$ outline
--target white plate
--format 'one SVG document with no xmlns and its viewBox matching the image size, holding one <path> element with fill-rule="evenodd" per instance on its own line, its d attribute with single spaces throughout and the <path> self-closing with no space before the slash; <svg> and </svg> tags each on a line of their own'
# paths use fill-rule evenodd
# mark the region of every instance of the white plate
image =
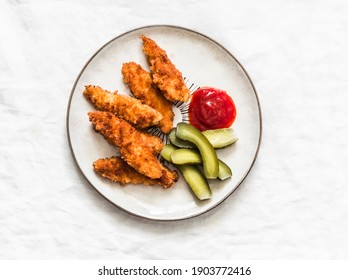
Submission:
<svg viewBox="0 0 348 280">
<path fill-rule="evenodd" d="M 195 31 L 178 27 L 161 25 L 144 27 L 122 34 L 101 47 L 86 64 L 79 75 L 73 87 L 68 106 L 67 121 L 68 136 L 72 153 L 76 162 L 83 174 L 93 187 L 103 196 L 112 203 L 127 212 L 145 218 L 157 220 L 178 220 L 193 217 L 208 211 L 221 203 L 238 187 L 248 174 L 257 156 L 261 137 L 261 116 L 259 103 L 255 89 L 248 75 L 239 62 L 222 46 L 213 40 Z M 194 86 L 209 86 L 226 90 L 234 100 L 237 110 L 237 118 L 232 126 L 240 139 L 232 146 L 218 151 L 218 156 L 232 168 L 233 172 L 232 178 L 224 181 L 215 180 L 210 182 L 213 195 L 209 201 L 200 202 L 194 198 L 182 177 L 172 188 L 164 190 L 160 187 L 148 187 L 141 185 L 133 185 L 121 186 L 100 177 L 93 170 L 92 163 L 99 158 L 109 157 L 118 154 L 117 149 L 109 144 L 103 137 L 94 131 L 86 113 L 95 109 L 83 96 L 84 86 L 89 84 L 96 85 L 111 91 L 118 90 L 122 94 L 130 94 L 128 89 L 123 82 L 121 72 L 122 62 L 135 61 L 148 70 L 148 65 L 144 55 L 141 50 L 142 43 L 139 38 L 142 33 L 153 39 L 165 50 L 172 61 L 183 74 L 189 86 L 194 82 Z M 180 110 L 176 110 L 175 123 L 181 120 Z"/>
</svg>

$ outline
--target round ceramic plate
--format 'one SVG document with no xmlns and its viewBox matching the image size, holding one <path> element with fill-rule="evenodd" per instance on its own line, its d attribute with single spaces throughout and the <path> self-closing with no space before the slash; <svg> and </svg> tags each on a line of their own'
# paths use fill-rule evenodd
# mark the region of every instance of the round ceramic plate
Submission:
<svg viewBox="0 0 348 280">
<path fill-rule="evenodd" d="M 254 87 L 247 73 L 238 61 L 222 46 L 215 41 L 195 31 L 178 27 L 161 25 L 144 27 L 122 34 L 101 47 L 86 64 L 79 75 L 73 87 L 68 106 L 67 121 L 68 136 L 72 153 L 77 164 L 87 180 L 100 194 L 112 203 L 127 212 L 145 218 L 157 220 L 177 220 L 190 218 L 206 212 L 220 204 L 238 187 L 248 174 L 257 156 L 261 137 L 261 116 L 258 98 Z M 148 70 L 148 64 L 142 50 L 142 41 L 138 38 L 143 34 L 151 38 L 166 51 L 171 60 L 182 73 L 188 86 L 193 90 L 198 87 L 209 86 L 225 90 L 234 100 L 237 110 L 237 117 L 232 127 L 238 136 L 239 140 L 231 146 L 224 149 L 218 150 L 218 157 L 228 164 L 233 172 L 232 178 L 223 181 L 215 180 L 208 181 L 213 192 L 212 199 L 205 201 L 196 200 L 181 175 L 178 182 L 171 189 L 164 189 L 157 187 L 138 185 L 130 185 L 122 186 L 101 177 L 94 172 L 92 164 L 96 159 L 114 156 L 118 154 L 117 148 L 112 146 L 99 134 L 94 131 L 86 113 L 96 109 L 83 97 L 84 85 L 97 85 L 107 90 L 112 91 L 118 90 L 120 94 L 130 95 L 130 91 L 123 82 L 121 71 L 122 63 L 132 61 L 138 63 Z M 175 123 L 187 118 L 174 106 L 175 118 Z"/>
</svg>

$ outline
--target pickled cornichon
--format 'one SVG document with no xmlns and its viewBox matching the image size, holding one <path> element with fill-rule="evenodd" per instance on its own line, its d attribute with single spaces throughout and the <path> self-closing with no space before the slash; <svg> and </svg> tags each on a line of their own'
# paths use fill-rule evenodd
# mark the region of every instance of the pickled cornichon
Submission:
<svg viewBox="0 0 348 280">
<path fill-rule="evenodd" d="M 182 173 L 186 181 L 189 185 L 193 193 L 195 194 L 198 199 L 203 200 L 209 199 L 212 197 L 212 193 L 207 180 L 203 174 L 201 172 L 197 166 L 193 165 L 179 165 L 177 166 Z"/>
<path fill-rule="evenodd" d="M 226 147 L 234 143 L 238 140 L 238 138 L 236 134 L 232 128 L 223 128 L 221 129 L 208 130 L 201 132 L 204 136 L 205 136 L 215 149 L 225 148 Z M 169 135 L 169 139 L 171 143 L 178 147 L 183 148 L 188 148 L 195 149 L 196 147 L 192 142 L 178 138 L 176 135 L 176 128 L 174 128 Z"/>
<path fill-rule="evenodd" d="M 183 175 L 185 180 L 188 184 L 192 191 L 199 200 L 203 200 L 210 199 L 212 195 L 212 193 L 207 180 L 201 172 L 198 167 L 193 165 L 186 164 L 184 165 L 175 165 L 180 171 Z M 169 144 L 163 147 L 161 154 L 162 157 L 169 162 L 173 163 L 171 155 L 178 150 L 175 146 Z"/>
<path fill-rule="evenodd" d="M 171 154 L 171 159 L 174 164 L 182 165 L 185 164 L 201 164 L 202 162 L 202 158 L 198 150 L 196 150 L 181 148 L 183 149 L 178 149 Z"/>
<path fill-rule="evenodd" d="M 219 172 L 218 177 L 220 180 L 224 180 L 231 177 L 232 175 L 232 171 L 228 165 L 221 160 L 219 160 Z"/>
<path fill-rule="evenodd" d="M 171 154 L 178 149 L 178 148 L 173 145 L 169 144 L 168 144 L 166 145 L 165 145 L 161 152 L 161 156 L 167 161 L 171 163 L 173 163 L 171 159 Z"/>
<path fill-rule="evenodd" d="M 181 171 L 185 180 L 188 184 L 192 191 L 198 199 L 203 200 L 211 198 L 212 193 L 207 179 L 215 179 L 224 180 L 232 176 L 232 172 L 229 166 L 218 158 L 215 149 L 223 148 L 234 143 L 238 140 L 232 128 L 217 129 L 201 132 L 190 124 L 184 123 L 180 123 L 172 131 L 169 136 L 171 144 L 166 145 L 161 152 L 163 158 L 174 165 Z M 202 164 L 204 172 L 202 174 Z"/>
<path fill-rule="evenodd" d="M 176 131 L 176 136 L 181 139 L 192 142 L 198 149 L 202 157 L 204 174 L 206 178 L 210 179 L 214 179 L 218 177 L 219 167 L 218 158 L 215 149 L 205 136 L 196 128 L 190 124 L 181 122 L 177 124 Z"/>
<path fill-rule="evenodd" d="M 202 132 L 204 136 L 206 136 L 208 140 L 213 146 L 215 149 L 224 148 L 234 143 L 238 140 L 238 138 L 236 134 L 232 128 L 224 128 L 220 129 L 208 130 Z"/>
<path fill-rule="evenodd" d="M 180 148 L 191 148 L 193 149 L 197 147 L 192 143 L 192 142 L 184 140 L 181 139 L 176 136 L 176 128 L 173 128 L 169 135 L 169 139 L 172 144 Z"/>
<path fill-rule="evenodd" d="M 183 149 L 177 149 L 172 152 L 170 156 L 172 163 L 176 164 L 176 165 L 197 164 L 201 164 L 202 162 L 202 158 L 199 152 L 200 151 L 195 150 L 182 148 Z M 225 163 L 222 160 L 218 159 L 219 169 L 218 176 L 217 176 L 220 180 L 224 180 L 231 177 L 232 176 L 232 172 L 229 166 Z"/>
</svg>

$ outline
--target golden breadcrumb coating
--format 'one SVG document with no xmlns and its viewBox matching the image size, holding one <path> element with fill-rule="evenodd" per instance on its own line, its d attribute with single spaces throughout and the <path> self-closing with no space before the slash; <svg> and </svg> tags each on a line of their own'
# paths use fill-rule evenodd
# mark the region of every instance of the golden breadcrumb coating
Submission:
<svg viewBox="0 0 348 280">
<path fill-rule="evenodd" d="M 167 134 L 173 129 L 173 124 L 174 114 L 172 110 L 172 103 L 164 97 L 158 88 L 153 82 L 151 74 L 145 70 L 138 64 L 134 62 L 123 63 L 122 69 L 123 81 L 128 85 L 134 96 L 140 100 L 144 103 L 155 109 L 162 114 L 163 118 L 157 125 L 163 133 Z"/>
<path fill-rule="evenodd" d="M 122 185 L 129 184 L 141 184 L 154 186 L 159 185 L 157 186 L 162 186 L 165 188 L 172 186 L 170 185 L 166 185 L 166 181 L 162 182 L 161 179 L 151 179 L 140 173 L 130 166 L 123 160 L 119 157 L 114 157 L 102 159 L 99 159 L 93 163 L 94 170 L 103 177 L 108 179 L 114 182 L 118 182 Z"/>
<path fill-rule="evenodd" d="M 150 64 L 150 69 L 152 73 L 153 81 L 158 87 L 162 92 L 167 99 L 173 102 L 177 101 L 181 101 L 185 102 L 189 100 L 190 96 L 190 92 L 185 83 L 181 73 L 175 66 L 168 57 L 166 52 L 156 44 L 156 42 L 142 34 L 141 38 L 143 42 L 143 47 L 142 49 L 148 60 Z"/>
<path fill-rule="evenodd" d="M 158 179 L 160 178 L 168 185 L 169 180 L 177 180 L 178 176 L 176 171 L 172 171 L 161 164 L 155 154 L 154 150 L 144 142 L 138 130 L 130 125 L 129 123 L 117 117 L 113 114 L 109 112 L 103 112 L 100 111 L 96 112 L 88 112 L 89 119 L 92 123 L 95 130 L 104 136 L 111 143 L 119 147 L 121 158 L 127 162 L 132 167 L 140 173 L 152 179 Z"/>
<path fill-rule="evenodd" d="M 160 180 L 161 184 L 163 187 L 164 188 L 168 188 L 172 186 L 173 184 L 179 180 L 179 175 L 177 171 L 175 169 L 174 171 L 169 169 L 168 167 L 164 166 L 163 165 L 162 174 L 162 175 L 159 180 Z"/>
<path fill-rule="evenodd" d="M 164 144 L 162 140 L 158 137 L 147 132 L 142 131 L 138 131 L 140 136 L 144 143 L 152 149 L 155 155 L 159 154 L 162 150 L 164 146 Z"/>
<path fill-rule="evenodd" d="M 117 94 L 117 90 L 113 93 L 102 89 L 101 87 L 89 85 L 85 87 L 84 94 L 98 110 L 111 112 L 123 119 L 133 124 L 137 127 L 141 128 L 145 128 L 156 125 L 161 121 L 163 117 L 158 111 L 147 105 L 143 104 L 138 100 L 129 96 L 121 95 Z"/>
</svg>

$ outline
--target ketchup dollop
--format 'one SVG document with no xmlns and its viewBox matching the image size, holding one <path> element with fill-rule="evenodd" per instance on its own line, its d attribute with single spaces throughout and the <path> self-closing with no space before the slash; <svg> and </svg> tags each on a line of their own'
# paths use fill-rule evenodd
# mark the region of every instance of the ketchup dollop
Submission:
<svg viewBox="0 0 348 280">
<path fill-rule="evenodd" d="M 224 91 L 216 88 L 207 87 L 203 87 L 194 92 L 192 96 L 189 107 L 189 122 L 201 131 L 210 129 L 227 128 L 231 126 L 235 120 L 236 116 L 236 108 L 234 103 L 231 97 Z"/>
</svg>

